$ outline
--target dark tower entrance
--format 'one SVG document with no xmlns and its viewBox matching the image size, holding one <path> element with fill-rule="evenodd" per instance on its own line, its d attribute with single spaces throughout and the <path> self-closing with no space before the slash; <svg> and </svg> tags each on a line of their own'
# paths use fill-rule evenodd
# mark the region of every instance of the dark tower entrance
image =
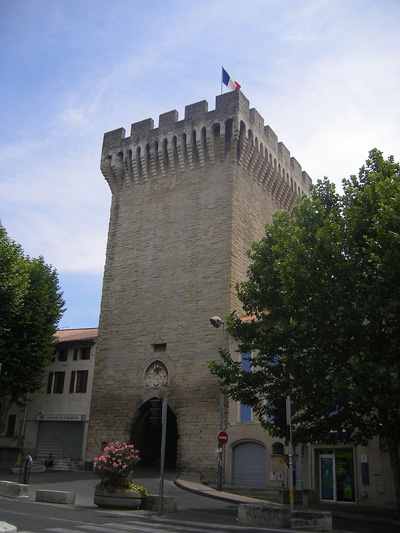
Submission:
<svg viewBox="0 0 400 533">
<path fill-rule="evenodd" d="M 152 407 L 152 401 L 158 398 L 153 398 L 142 405 L 136 417 L 133 419 L 131 427 L 131 441 L 139 452 L 141 466 L 153 467 L 159 469 L 160 465 L 161 449 L 161 424 L 157 424 L 155 420 L 151 420 L 153 414 L 150 410 Z M 169 469 L 176 469 L 177 445 L 178 435 L 176 417 L 168 405 L 167 418 L 166 451 L 165 458 L 165 467 Z"/>
</svg>

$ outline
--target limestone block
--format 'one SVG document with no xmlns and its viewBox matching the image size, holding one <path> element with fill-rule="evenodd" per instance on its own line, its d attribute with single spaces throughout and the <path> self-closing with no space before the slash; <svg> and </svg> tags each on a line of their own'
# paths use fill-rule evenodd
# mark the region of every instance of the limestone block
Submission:
<svg viewBox="0 0 400 533">
<path fill-rule="evenodd" d="M 283 527 L 290 528 L 290 510 L 286 507 L 246 504 L 239 504 L 238 509 L 238 521 L 249 524 L 258 525 L 267 525 L 273 527 Z"/>
<path fill-rule="evenodd" d="M 28 485 L 24 484 L 17 483 L 9 481 L 0 481 L 0 495 L 11 498 L 29 498 L 28 489 Z"/>
<path fill-rule="evenodd" d="M 64 504 L 75 504 L 75 493 L 71 492 L 63 491 L 57 491 L 51 490 L 37 489 L 35 501 Z"/>
<path fill-rule="evenodd" d="M 142 508 L 146 510 L 153 511 L 159 511 L 159 495 L 148 495 L 143 501 Z M 163 513 L 173 513 L 177 511 L 177 502 L 175 497 L 169 496 L 163 496 Z"/>
<path fill-rule="evenodd" d="M 312 511 L 300 510 L 291 512 L 291 528 L 298 531 L 317 531 L 319 532 L 332 531 L 332 514 L 329 512 L 322 512 Z"/>
</svg>

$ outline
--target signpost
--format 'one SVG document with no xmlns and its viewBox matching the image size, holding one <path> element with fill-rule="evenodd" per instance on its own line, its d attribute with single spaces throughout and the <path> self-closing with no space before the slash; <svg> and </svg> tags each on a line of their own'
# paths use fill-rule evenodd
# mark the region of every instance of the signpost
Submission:
<svg viewBox="0 0 400 533">
<path fill-rule="evenodd" d="M 286 401 L 287 424 L 289 427 L 289 451 L 288 455 L 289 463 L 289 494 L 290 510 L 293 511 L 294 509 L 294 498 L 293 475 L 293 450 L 292 433 L 291 410 L 291 401 L 290 396 L 287 396 Z"/>
<path fill-rule="evenodd" d="M 218 471 L 217 490 L 221 491 L 222 489 L 222 472 L 223 468 L 222 453 L 222 446 L 226 444 L 228 440 L 228 436 L 225 430 L 220 430 L 218 434 L 218 443 L 219 443 L 217 451 L 218 451 Z"/>
<path fill-rule="evenodd" d="M 228 441 L 228 435 L 225 430 L 221 430 L 218 434 L 218 441 L 220 445 L 225 445 Z"/>
<path fill-rule="evenodd" d="M 160 472 L 159 495 L 159 506 L 158 515 L 162 517 L 163 509 L 163 502 L 164 480 L 165 458 L 166 442 L 167 420 L 167 409 L 168 405 L 166 396 L 165 398 L 164 396 L 162 406 L 162 417 L 161 421 L 162 423 L 161 446 L 161 459 Z"/>
</svg>

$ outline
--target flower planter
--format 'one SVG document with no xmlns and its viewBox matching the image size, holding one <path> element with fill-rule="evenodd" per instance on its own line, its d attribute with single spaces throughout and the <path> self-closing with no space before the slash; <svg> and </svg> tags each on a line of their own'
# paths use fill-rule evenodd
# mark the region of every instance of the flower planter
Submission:
<svg viewBox="0 0 400 533">
<path fill-rule="evenodd" d="M 112 491 L 96 488 L 95 490 L 94 501 L 95 505 L 105 508 L 124 509 L 139 509 L 142 504 L 142 495 L 140 492 L 133 490 L 125 490 L 117 489 Z"/>
</svg>

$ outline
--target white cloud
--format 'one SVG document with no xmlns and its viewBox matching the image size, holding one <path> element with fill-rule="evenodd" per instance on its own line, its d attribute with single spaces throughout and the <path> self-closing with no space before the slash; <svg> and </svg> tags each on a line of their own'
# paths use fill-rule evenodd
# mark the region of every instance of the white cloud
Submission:
<svg viewBox="0 0 400 533">
<path fill-rule="evenodd" d="M 4 105 L 0 127 L 0 210 L 2 222 L 9 234 L 32 256 L 43 255 L 46 261 L 62 272 L 101 274 L 103 268 L 111 194 L 99 169 L 103 133 L 123 126 L 129 132 L 132 123 L 152 116 L 157 126 L 159 114 L 176 108 L 183 117 L 184 106 L 206 98 L 211 110 L 220 91 L 221 63 L 241 83 L 244 94 L 314 180 L 326 175 L 336 183 L 358 171 L 372 147 L 376 147 L 399 160 L 400 37 L 396 23 L 400 10 L 397 0 L 378 2 L 370 0 L 301 0 L 297 2 L 277 0 L 206 0 L 200 3 L 181 0 L 154 4 L 141 0 L 119 0 L 114 4 L 104 0 L 80 2 L 42 0 L 34 2 L 15 0 L 7 5 L 7 15 L 0 22 L 4 45 L 0 53 L 0 69 L 4 72 L 2 88 Z"/>
</svg>

